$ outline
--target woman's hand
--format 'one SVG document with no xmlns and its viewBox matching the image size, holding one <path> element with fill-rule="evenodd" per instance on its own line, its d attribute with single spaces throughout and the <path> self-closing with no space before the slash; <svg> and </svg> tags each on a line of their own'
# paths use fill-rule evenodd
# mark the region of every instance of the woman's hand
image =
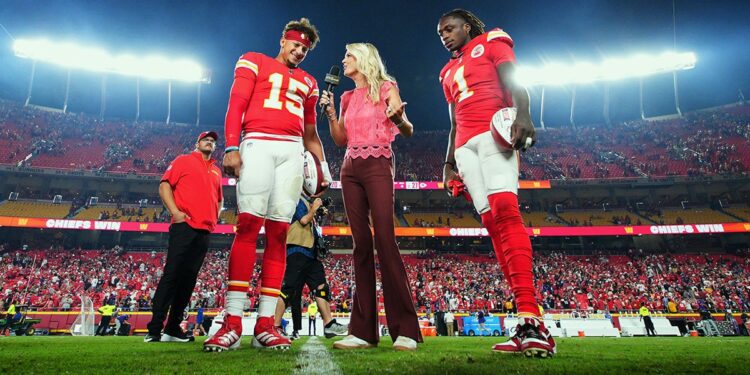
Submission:
<svg viewBox="0 0 750 375">
<path fill-rule="evenodd" d="M 396 107 L 394 107 L 389 104 L 386 110 L 386 115 L 395 125 L 401 124 L 404 120 L 403 118 L 405 106 L 407 105 L 407 102 L 401 102 L 401 104 Z"/>
<path fill-rule="evenodd" d="M 334 97 L 333 93 L 323 90 L 319 100 L 319 104 L 323 109 L 326 115 L 330 119 L 336 119 L 336 111 L 335 106 Z"/>
</svg>

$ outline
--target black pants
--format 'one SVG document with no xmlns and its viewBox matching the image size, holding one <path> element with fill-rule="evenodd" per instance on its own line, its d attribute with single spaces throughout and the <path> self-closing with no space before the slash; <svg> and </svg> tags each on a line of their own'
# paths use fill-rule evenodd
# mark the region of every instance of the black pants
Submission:
<svg viewBox="0 0 750 375">
<path fill-rule="evenodd" d="M 647 335 L 650 336 L 656 336 L 655 329 L 652 321 L 650 317 L 651 316 L 645 316 L 643 318 L 646 330 L 647 330 Z"/>
<path fill-rule="evenodd" d="M 111 323 L 112 316 L 102 316 L 100 323 L 96 330 L 95 335 L 100 335 L 104 336 L 107 335 L 107 330 L 108 332 L 110 321 Z"/>
<path fill-rule="evenodd" d="M 156 335 L 160 333 L 164 325 L 165 319 L 169 314 L 165 331 L 173 332 L 179 330 L 179 325 L 183 319 L 184 309 L 188 304 L 209 245 L 209 232 L 204 230 L 196 230 L 184 222 L 170 225 L 169 232 L 169 244 L 166 261 L 163 272 L 152 301 L 152 319 L 147 326 L 150 334 Z"/>
<path fill-rule="evenodd" d="M 308 328 L 308 334 L 312 336 L 316 336 L 316 318 L 312 317 L 310 319 L 309 317 Z"/>
<path fill-rule="evenodd" d="M 287 257 L 287 265 L 282 286 L 282 293 L 287 296 L 287 305 L 291 305 L 293 330 L 300 331 L 302 327 L 301 297 L 303 286 L 307 285 L 311 293 L 321 285 L 326 283 L 325 272 L 322 262 L 320 260 L 308 257 L 301 253 L 293 253 Z"/>
<path fill-rule="evenodd" d="M 125 322 L 121 324 L 119 329 L 116 333 L 117 336 L 130 336 L 131 326 L 129 323 Z"/>
<path fill-rule="evenodd" d="M 448 334 L 447 327 L 444 320 L 445 312 L 441 311 L 439 311 L 435 313 L 435 317 L 434 319 L 437 332 L 438 335 L 443 336 L 447 336 Z"/>
</svg>

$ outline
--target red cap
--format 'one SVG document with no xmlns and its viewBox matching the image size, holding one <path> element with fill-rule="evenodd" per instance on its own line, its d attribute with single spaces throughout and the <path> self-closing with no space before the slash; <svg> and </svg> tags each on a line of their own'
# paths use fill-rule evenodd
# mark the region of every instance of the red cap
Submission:
<svg viewBox="0 0 750 375">
<path fill-rule="evenodd" d="M 309 38 L 306 34 L 296 30 L 288 30 L 284 35 L 284 39 L 297 41 L 298 42 L 304 45 L 309 48 L 310 48 L 311 44 L 311 40 Z"/>
<path fill-rule="evenodd" d="M 199 134 L 198 141 L 199 141 L 209 136 L 213 137 L 214 139 L 218 141 L 218 136 L 216 132 L 212 131 L 205 131 Z"/>
</svg>

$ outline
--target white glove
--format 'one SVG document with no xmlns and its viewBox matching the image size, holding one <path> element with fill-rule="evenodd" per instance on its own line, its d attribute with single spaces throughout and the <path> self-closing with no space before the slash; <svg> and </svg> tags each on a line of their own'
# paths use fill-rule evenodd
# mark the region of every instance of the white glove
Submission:
<svg viewBox="0 0 750 375">
<path fill-rule="evenodd" d="M 327 162 L 326 161 L 322 161 L 320 162 L 321 166 L 321 168 L 323 175 L 325 183 L 326 181 L 329 185 L 333 182 L 329 167 Z"/>
</svg>

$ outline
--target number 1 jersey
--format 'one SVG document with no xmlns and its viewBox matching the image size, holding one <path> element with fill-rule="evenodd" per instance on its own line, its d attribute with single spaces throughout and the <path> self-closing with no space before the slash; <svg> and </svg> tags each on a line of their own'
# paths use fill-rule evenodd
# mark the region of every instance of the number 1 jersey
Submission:
<svg viewBox="0 0 750 375">
<path fill-rule="evenodd" d="M 249 52 L 240 57 L 235 67 L 233 83 L 225 123 L 226 147 L 239 146 L 241 133 L 247 134 L 253 132 L 275 135 L 302 137 L 304 130 L 304 124 L 316 124 L 316 111 L 315 107 L 319 94 L 317 82 L 311 75 L 299 68 L 291 68 L 271 57 L 259 53 Z"/>
<path fill-rule="evenodd" d="M 472 39 L 447 63 L 441 71 L 439 79 L 442 84 L 446 101 L 455 105 L 456 128 L 456 148 L 460 147 L 473 137 L 489 130 L 492 117 L 499 109 L 513 106 L 512 95 L 503 85 L 498 76 L 497 66 L 506 62 L 515 62 L 515 56 L 513 50 L 513 42 L 509 35 L 500 29 L 494 29 Z"/>
</svg>

